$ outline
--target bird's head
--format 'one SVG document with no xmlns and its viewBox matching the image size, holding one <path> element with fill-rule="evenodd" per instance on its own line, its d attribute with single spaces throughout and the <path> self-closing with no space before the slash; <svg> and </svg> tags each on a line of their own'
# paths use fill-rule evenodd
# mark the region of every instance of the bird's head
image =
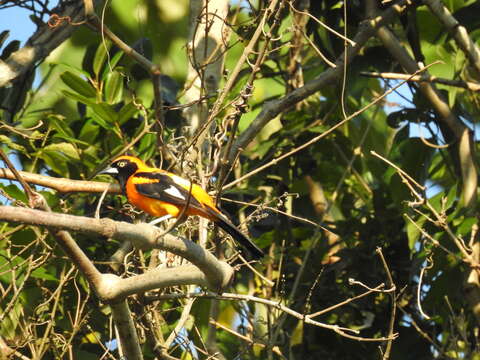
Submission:
<svg viewBox="0 0 480 360">
<path fill-rule="evenodd" d="M 132 156 L 125 155 L 117 158 L 112 162 L 110 166 L 99 173 L 100 174 L 107 174 L 113 177 L 118 180 L 122 189 L 124 189 L 126 183 L 129 177 L 133 174 L 140 168 L 145 166 L 142 160 Z"/>
</svg>

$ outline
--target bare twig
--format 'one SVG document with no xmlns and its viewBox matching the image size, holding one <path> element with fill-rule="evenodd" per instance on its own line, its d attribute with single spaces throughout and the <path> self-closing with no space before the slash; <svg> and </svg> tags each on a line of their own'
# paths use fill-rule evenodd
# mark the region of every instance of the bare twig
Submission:
<svg viewBox="0 0 480 360">
<path fill-rule="evenodd" d="M 444 216 L 441 215 L 423 195 L 420 195 L 414 187 L 415 186 L 424 191 L 425 187 L 419 184 L 404 171 L 390 161 L 373 151 L 371 151 L 371 154 L 381 159 L 394 168 L 401 177 L 403 182 L 410 190 L 417 200 L 417 204 L 424 204 L 433 215 L 435 220 L 429 220 L 434 224 L 444 229 L 445 231 L 453 241 L 463 256 L 462 260 L 474 267 L 478 269 L 479 264 L 471 255 L 469 250 L 462 240 L 456 236 L 446 221 Z"/>
<path fill-rule="evenodd" d="M 271 166 L 276 165 L 280 161 L 306 148 L 314 143 L 318 141 L 360 114 L 380 101 L 405 83 L 408 80 L 405 80 L 391 89 L 390 89 L 367 105 L 362 108 L 336 124 L 321 134 L 313 138 L 301 145 L 288 152 L 253 170 L 228 184 L 223 187 L 223 189 L 227 189 L 246 179 L 259 172 Z M 425 70 L 429 67 L 438 63 L 439 62 L 435 62 L 419 70 L 412 75 L 413 76 Z"/>
<path fill-rule="evenodd" d="M 420 314 L 426 319 L 429 320 L 430 318 L 423 310 L 421 303 L 421 298 L 422 284 L 423 278 L 425 271 L 432 268 L 433 266 L 433 261 L 430 253 L 426 260 L 427 262 L 427 266 L 422 266 L 419 276 L 417 291 L 417 305 L 419 309 Z"/>
<path fill-rule="evenodd" d="M 388 286 L 393 289 L 390 293 L 391 301 L 391 307 L 392 307 L 389 327 L 387 344 L 383 356 L 383 360 L 388 360 L 390 357 L 391 350 L 394 333 L 394 328 L 396 313 L 396 309 L 397 307 L 396 302 L 396 298 L 395 285 L 389 268 L 382 251 L 380 247 L 377 247 L 376 251 L 380 258 L 385 270 L 387 276 Z"/>
<path fill-rule="evenodd" d="M 36 202 L 35 197 L 36 199 L 35 193 L 24 179 L 20 173 L 19 173 L 6 154 L 0 149 L 0 156 L 10 170 L 13 174 L 15 179 L 20 182 L 25 191 L 26 195 L 29 200 L 29 206 L 34 207 Z"/>
<path fill-rule="evenodd" d="M 293 310 L 290 308 L 276 301 L 260 298 L 254 296 L 241 294 L 223 293 L 217 294 L 209 292 L 204 293 L 175 294 L 153 295 L 148 297 L 150 301 L 157 300 L 187 298 L 209 298 L 213 299 L 235 301 L 239 300 L 256 302 L 279 310 L 298 319 L 302 320 L 307 324 L 331 330 L 340 335 L 352 339 L 370 342 L 380 342 L 394 339 L 398 336 L 392 333 L 390 337 L 369 338 L 365 338 L 353 335 L 351 334 L 358 334 L 357 330 L 341 327 L 337 325 L 326 324 L 313 320 L 311 315 L 305 315 Z"/>
<path fill-rule="evenodd" d="M 409 82 L 430 82 L 442 84 L 455 87 L 458 87 L 473 91 L 480 91 L 480 83 L 473 82 L 469 81 L 455 80 L 440 78 L 430 75 L 431 76 L 417 76 L 411 77 L 407 74 L 396 73 L 386 72 L 360 72 L 361 75 L 369 77 L 388 79 L 403 80 L 408 79 Z"/>
</svg>

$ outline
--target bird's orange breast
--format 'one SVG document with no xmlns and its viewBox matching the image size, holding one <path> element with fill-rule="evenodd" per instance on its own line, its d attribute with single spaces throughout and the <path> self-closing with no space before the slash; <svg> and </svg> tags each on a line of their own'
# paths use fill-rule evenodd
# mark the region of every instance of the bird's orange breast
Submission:
<svg viewBox="0 0 480 360">
<path fill-rule="evenodd" d="M 141 194 L 135 189 L 135 185 L 132 180 L 132 177 L 127 181 L 126 188 L 126 194 L 129 202 L 136 207 L 151 215 L 156 217 L 160 217 L 165 215 L 170 214 L 174 216 L 179 213 L 179 208 L 172 204 L 166 203 L 156 199 L 147 197 Z"/>
</svg>

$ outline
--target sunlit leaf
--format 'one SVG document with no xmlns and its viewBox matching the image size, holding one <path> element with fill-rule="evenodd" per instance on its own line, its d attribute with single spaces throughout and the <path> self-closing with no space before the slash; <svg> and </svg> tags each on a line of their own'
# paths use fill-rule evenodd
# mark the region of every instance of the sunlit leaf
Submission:
<svg viewBox="0 0 480 360">
<path fill-rule="evenodd" d="M 120 102 L 122 98 L 123 90 L 123 77 L 118 71 L 109 72 L 106 78 L 104 89 L 106 102 L 110 104 L 114 104 Z"/>
<path fill-rule="evenodd" d="M 96 90 L 85 80 L 76 75 L 69 71 L 67 71 L 61 74 L 61 78 L 66 85 L 80 95 L 87 98 L 96 98 Z"/>
<path fill-rule="evenodd" d="M 100 42 L 100 43 L 95 54 L 93 61 L 93 67 L 94 73 L 98 79 L 98 77 L 102 68 L 103 67 L 108 55 L 108 51 L 110 50 L 111 44 L 110 42 Z"/>
</svg>

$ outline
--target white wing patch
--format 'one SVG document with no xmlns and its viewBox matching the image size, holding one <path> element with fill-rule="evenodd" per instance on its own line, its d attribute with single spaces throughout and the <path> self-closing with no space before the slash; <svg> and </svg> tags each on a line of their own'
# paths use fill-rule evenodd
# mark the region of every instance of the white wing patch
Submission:
<svg viewBox="0 0 480 360">
<path fill-rule="evenodd" d="M 176 187 L 172 186 L 171 186 L 163 191 L 166 191 L 164 192 L 174 197 L 184 200 L 186 200 L 184 196 L 182 194 Z"/>
</svg>

